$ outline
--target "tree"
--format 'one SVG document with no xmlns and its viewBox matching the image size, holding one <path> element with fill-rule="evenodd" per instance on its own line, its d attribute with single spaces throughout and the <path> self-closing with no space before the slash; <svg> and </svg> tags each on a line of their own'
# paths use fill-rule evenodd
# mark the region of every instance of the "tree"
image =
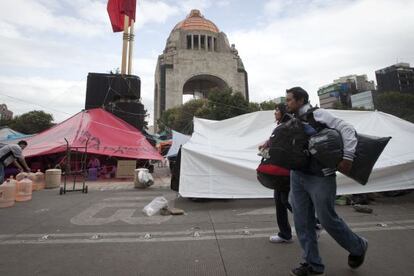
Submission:
<svg viewBox="0 0 414 276">
<path fill-rule="evenodd" d="M 193 131 L 193 118 L 196 117 L 214 120 L 223 120 L 253 111 L 256 111 L 256 105 L 250 105 L 248 101 L 243 97 L 241 93 L 236 92 L 234 93 L 231 88 L 220 91 L 221 90 L 214 90 L 210 91 L 207 99 L 199 99 L 191 100 L 179 107 L 172 108 L 164 111 L 157 123 L 161 132 L 169 128 L 187 134 L 191 134 Z"/>
<path fill-rule="evenodd" d="M 376 108 L 380 111 L 391 114 L 411 122 L 414 122 L 414 95 L 405 93 L 397 92 L 385 92 L 378 95 L 376 101 Z"/>
<path fill-rule="evenodd" d="M 53 115 L 42 111 L 38 111 L 34 110 L 14 117 L 9 123 L 9 127 L 19 132 L 26 134 L 33 134 L 38 133 L 49 128 L 53 126 Z"/>
<path fill-rule="evenodd" d="M 233 89 L 229 88 L 222 91 L 217 90 L 213 90 L 209 93 L 208 97 L 209 119 L 217 120 L 221 120 L 230 118 L 250 112 L 249 107 L 249 103 L 243 96 L 240 92 L 235 92 L 234 94 Z"/>
<path fill-rule="evenodd" d="M 173 129 L 182 133 L 187 134 L 191 134 L 193 131 L 193 120 L 194 116 L 202 118 L 208 118 L 209 111 L 207 107 L 207 99 L 195 99 L 187 102 L 182 106 L 169 109 L 164 112 L 161 117 L 157 122 L 159 127 L 160 132 L 167 130 Z"/>
<path fill-rule="evenodd" d="M 173 129 L 185 134 L 191 134 L 193 131 L 193 118 L 195 117 L 216 120 L 222 120 L 248 113 L 263 110 L 274 110 L 276 104 L 272 101 L 267 101 L 260 103 L 249 102 L 244 98 L 242 94 L 238 92 L 235 92 L 230 88 L 222 90 L 211 90 L 208 95 L 207 99 L 201 99 L 191 100 L 179 107 L 172 108 L 164 111 L 157 123 L 158 127 L 161 132 L 165 130 Z"/>
<path fill-rule="evenodd" d="M 0 127 L 10 126 L 10 125 L 12 121 L 12 119 L 6 119 L 0 118 Z"/>
<path fill-rule="evenodd" d="M 345 105 L 340 102 L 335 102 L 332 108 L 332 109 L 343 110 L 350 110 L 363 111 L 367 111 L 372 109 L 367 109 L 363 107 L 349 107 Z"/>
<path fill-rule="evenodd" d="M 261 109 L 260 104 L 255 102 L 249 102 L 249 112 L 253 112 L 260 111 Z"/>
<path fill-rule="evenodd" d="M 178 118 L 179 107 L 175 107 L 177 108 L 171 108 L 169 109 L 164 111 L 161 116 L 157 121 L 158 128 L 160 133 L 166 131 L 167 131 L 171 128 L 175 129 L 173 125 L 176 120 L 176 118 Z"/>
<path fill-rule="evenodd" d="M 276 105 L 274 101 L 265 101 L 261 103 L 260 104 L 260 109 L 263 110 L 274 110 Z"/>
</svg>

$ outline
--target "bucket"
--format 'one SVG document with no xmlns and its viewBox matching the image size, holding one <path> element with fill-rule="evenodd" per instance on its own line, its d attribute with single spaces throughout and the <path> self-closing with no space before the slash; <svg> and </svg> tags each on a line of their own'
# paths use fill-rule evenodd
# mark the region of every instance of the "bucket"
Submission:
<svg viewBox="0 0 414 276">
<path fill-rule="evenodd" d="M 60 187 L 61 181 L 61 177 L 62 171 L 59 169 L 47 169 L 45 175 L 45 188 L 48 189 L 56 188 Z"/>
<path fill-rule="evenodd" d="M 16 184 L 15 180 L 12 180 L 8 179 L 1 185 L 0 186 L 0 208 L 4 208 L 13 206 L 15 202 L 16 190 Z"/>
<path fill-rule="evenodd" d="M 25 178 L 19 181 L 17 181 L 16 188 L 16 201 L 27 201 L 32 199 L 32 181 L 27 177 L 25 177 Z"/>
</svg>

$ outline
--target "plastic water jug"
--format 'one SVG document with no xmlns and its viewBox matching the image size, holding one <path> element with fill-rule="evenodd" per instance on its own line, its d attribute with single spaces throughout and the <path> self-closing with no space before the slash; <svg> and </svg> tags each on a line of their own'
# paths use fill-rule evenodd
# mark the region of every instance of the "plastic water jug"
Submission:
<svg viewBox="0 0 414 276">
<path fill-rule="evenodd" d="M 32 182 L 32 191 L 34 191 L 38 190 L 37 186 L 36 177 L 35 173 L 31 173 L 31 172 L 27 174 L 27 176 Z"/>
<path fill-rule="evenodd" d="M 32 196 L 32 181 L 27 177 L 25 177 L 25 178 L 19 181 L 17 181 L 16 188 L 16 201 L 26 201 L 31 200 Z"/>
<path fill-rule="evenodd" d="M 15 201 L 16 189 L 16 184 L 14 179 L 12 180 L 8 179 L 1 185 L 0 186 L 0 208 L 10 207 L 14 205 Z"/>
<path fill-rule="evenodd" d="M 35 178 L 34 182 L 36 182 L 36 186 L 37 190 L 41 190 L 45 188 L 45 180 L 44 173 L 42 173 L 39 169 L 35 174 Z"/>
<path fill-rule="evenodd" d="M 13 175 L 11 175 L 8 180 L 12 183 L 13 183 L 16 188 L 17 182 L 17 181 L 18 180 L 14 179 Z"/>
<path fill-rule="evenodd" d="M 19 181 L 23 179 L 29 175 L 25 172 L 22 172 L 16 175 L 16 180 Z"/>
</svg>

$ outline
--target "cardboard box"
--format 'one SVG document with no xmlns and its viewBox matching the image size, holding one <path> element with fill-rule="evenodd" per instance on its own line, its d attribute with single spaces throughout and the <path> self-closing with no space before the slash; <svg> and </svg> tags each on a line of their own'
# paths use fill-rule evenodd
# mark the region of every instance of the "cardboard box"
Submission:
<svg viewBox="0 0 414 276">
<path fill-rule="evenodd" d="M 133 178 L 134 176 L 134 172 L 136 168 L 137 162 L 136 160 L 118 160 L 116 174 L 116 178 Z"/>
</svg>

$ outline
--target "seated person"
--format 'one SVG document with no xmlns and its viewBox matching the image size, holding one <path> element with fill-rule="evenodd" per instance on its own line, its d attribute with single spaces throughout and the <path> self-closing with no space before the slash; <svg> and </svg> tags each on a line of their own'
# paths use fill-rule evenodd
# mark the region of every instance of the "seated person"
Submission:
<svg viewBox="0 0 414 276">
<path fill-rule="evenodd" d="M 101 165 L 100 166 L 100 162 L 99 159 L 95 156 L 94 156 L 89 160 L 88 165 L 88 169 L 93 168 L 99 169 Z"/>
</svg>

